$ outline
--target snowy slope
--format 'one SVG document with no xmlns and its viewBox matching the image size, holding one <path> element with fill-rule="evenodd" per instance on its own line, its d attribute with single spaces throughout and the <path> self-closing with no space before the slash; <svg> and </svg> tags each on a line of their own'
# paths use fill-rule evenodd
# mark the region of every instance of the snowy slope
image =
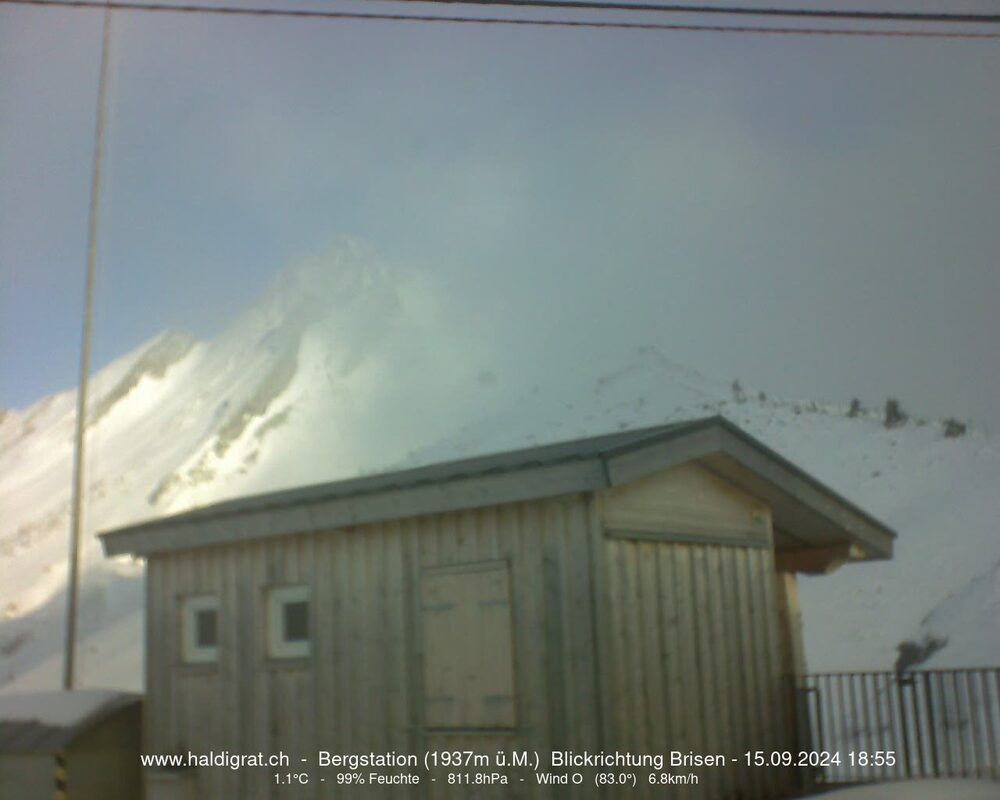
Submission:
<svg viewBox="0 0 1000 800">
<path fill-rule="evenodd" d="M 242 494 L 716 413 L 728 417 L 900 531 L 896 559 L 889 563 L 849 566 L 831 577 L 803 579 L 802 593 L 811 668 L 890 667 L 898 641 L 933 633 L 951 642 L 933 658 L 939 664 L 1000 663 L 1000 635 L 996 620 L 1000 562 L 1000 445 L 980 430 L 947 440 L 937 422 L 886 430 L 875 412 L 848 419 L 845 407 L 779 400 L 732 386 L 669 360 L 655 344 L 601 359 L 559 360 L 557 380 L 544 371 L 507 376 L 460 333 L 442 328 L 433 292 L 407 271 L 382 264 L 365 245 L 345 237 L 320 256 L 285 268 L 269 291 L 216 340 L 201 343 L 182 333 L 165 333 L 108 366 L 93 378 L 88 424 L 87 495 L 81 612 L 83 684 L 141 688 L 142 567 L 128 559 L 105 560 L 92 534 L 98 530 Z M 59 677 L 72 438 L 75 393 L 70 390 L 0 418 L 0 688 L 53 688 Z"/>
<path fill-rule="evenodd" d="M 165 333 L 108 366 L 92 379 L 89 409 L 81 622 L 84 678 L 135 688 L 139 686 L 142 567 L 126 559 L 106 561 L 93 534 L 98 530 L 249 492 L 347 476 L 396 462 L 410 449 L 444 433 L 445 419 L 394 427 L 377 423 L 415 401 L 431 408 L 442 392 L 457 397 L 464 354 L 450 348 L 437 327 L 432 299 L 411 276 L 380 264 L 364 245 L 347 238 L 337 240 L 326 253 L 284 269 L 270 291 L 213 342 L 197 342 L 185 334 Z M 0 686 L 17 677 L 19 685 L 44 688 L 55 684 L 59 672 L 75 392 L 69 390 L 0 419 Z M 114 652 L 110 673 L 103 657 Z"/>
<path fill-rule="evenodd" d="M 847 405 L 780 400 L 752 388 L 738 391 L 670 362 L 654 347 L 643 347 L 613 363 L 590 365 L 564 383 L 511 398 L 508 407 L 419 454 L 418 461 L 431 461 L 452 454 L 484 452 L 716 413 L 722 414 L 899 532 L 894 560 L 848 565 L 831 576 L 800 578 L 808 663 L 812 670 L 892 668 L 899 641 L 934 636 L 950 640 L 926 665 L 969 666 L 1000 664 L 1000 583 L 1000 443 L 975 428 L 961 438 L 945 438 L 942 423 L 914 420 L 899 428 L 887 429 L 877 409 L 849 418 Z"/>
</svg>

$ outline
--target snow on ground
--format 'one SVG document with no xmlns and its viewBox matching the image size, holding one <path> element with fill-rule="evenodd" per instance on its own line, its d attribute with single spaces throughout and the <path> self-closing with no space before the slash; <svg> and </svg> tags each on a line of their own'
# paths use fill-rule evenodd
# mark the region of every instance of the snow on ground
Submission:
<svg viewBox="0 0 1000 800">
<path fill-rule="evenodd" d="M 945 649 L 930 659 L 929 665 L 945 664 L 948 650 L 962 653 L 966 662 L 972 665 L 996 665 L 998 661 L 997 650 L 998 626 L 1000 619 L 1000 562 L 995 561 L 991 564 L 984 565 L 985 569 L 961 589 L 951 593 L 926 616 L 921 625 L 921 638 L 936 637 L 947 637 L 950 641 Z"/>
<path fill-rule="evenodd" d="M 1000 665 L 1000 614 L 995 614 L 1000 577 L 1000 442 L 975 428 L 960 438 L 944 438 L 941 422 L 913 419 L 900 428 L 887 429 L 877 408 L 854 418 L 847 416 L 848 405 L 782 400 L 749 388 L 734 393 L 730 386 L 674 364 L 655 348 L 647 347 L 622 356 L 614 363 L 587 364 L 557 388 L 530 389 L 491 416 L 467 426 L 415 457 L 421 462 L 511 448 L 720 413 L 898 532 L 893 560 L 846 565 L 831 576 L 800 577 L 808 667 L 817 671 L 892 669 L 900 640 L 934 635 L 950 641 L 927 665 L 946 667 Z"/>
<path fill-rule="evenodd" d="M 1000 783 L 965 780 L 952 780 L 931 780 L 905 781 L 868 785 L 839 790 L 811 796 L 815 800 L 1000 800 Z"/>
<path fill-rule="evenodd" d="M 800 578 L 807 651 L 812 669 L 835 670 L 893 666 L 895 644 L 902 638 L 921 638 L 931 633 L 949 639 L 949 644 L 927 665 L 956 667 L 1000 665 L 1000 615 L 974 612 L 972 607 L 985 608 L 986 597 L 972 598 L 960 614 L 934 614 L 953 595 L 960 597 L 972 590 L 973 580 L 989 586 L 997 580 L 1000 555 L 1000 451 L 995 440 L 974 429 L 962 439 L 945 439 L 938 423 L 887 430 L 878 420 L 852 420 L 839 416 L 793 415 L 792 419 L 749 420 L 746 428 L 899 532 L 892 561 L 849 565 L 831 576 Z"/>
<path fill-rule="evenodd" d="M 83 684 L 141 689 L 142 565 L 127 558 L 104 559 L 94 532 L 240 495 L 721 413 L 900 532 L 892 562 L 847 565 L 834 575 L 801 580 L 808 663 L 813 670 L 892 668 L 899 641 L 934 634 L 950 641 L 929 663 L 952 666 L 1000 663 L 1000 535 L 1000 441 L 973 427 L 961 438 L 945 438 L 939 422 L 914 420 L 887 431 L 876 409 L 851 419 L 842 405 L 788 400 L 737 387 L 673 361 L 655 344 L 617 353 L 587 354 L 574 364 L 560 360 L 557 371 L 537 352 L 522 366 L 497 364 L 465 335 L 441 328 L 434 297 L 404 272 L 384 266 L 361 244 L 345 238 L 323 255 L 287 269 L 268 293 L 213 341 L 197 343 L 182 334 L 164 334 L 101 370 L 92 381 L 80 616 Z M 74 392 L 62 392 L 0 420 L 0 690 L 55 687 L 60 673 Z"/>
</svg>

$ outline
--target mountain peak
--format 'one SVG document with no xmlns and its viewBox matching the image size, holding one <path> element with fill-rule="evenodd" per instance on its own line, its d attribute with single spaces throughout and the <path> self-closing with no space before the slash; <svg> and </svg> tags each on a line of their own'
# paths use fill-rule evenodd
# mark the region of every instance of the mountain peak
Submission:
<svg viewBox="0 0 1000 800">
<path fill-rule="evenodd" d="M 262 346 L 269 350 L 286 352 L 298 348 L 304 330 L 318 323 L 331 328 L 331 334 L 349 326 L 358 315 L 385 320 L 396 313 L 398 298 L 391 277 L 379 261 L 373 248 L 359 239 L 344 235 L 337 237 L 321 252 L 291 263 L 278 272 L 268 290 L 217 342 L 224 349 Z"/>
<path fill-rule="evenodd" d="M 318 311 L 319 307 L 338 306 L 349 304 L 377 279 L 380 272 L 373 248 L 360 240 L 346 235 L 342 235 L 335 238 L 322 252 L 290 264 L 278 273 L 269 296 L 270 301 L 279 303 L 286 311 L 297 310 Z"/>
</svg>

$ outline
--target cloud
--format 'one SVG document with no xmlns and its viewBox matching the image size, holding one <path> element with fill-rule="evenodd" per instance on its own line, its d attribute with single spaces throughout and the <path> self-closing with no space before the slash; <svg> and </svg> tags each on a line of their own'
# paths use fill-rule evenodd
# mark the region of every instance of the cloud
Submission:
<svg viewBox="0 0 1000 800">
<path fill-rule="evenodd" d="M 969 364 L 985 364 L 992 316 L 984 301 L 996 287 L 992 188 L 999 176 L 991 138 L 999 113 L 987 103 L 993 72 L 985 48 L 900 43 L 464 29 L 449 26 L 272 24 L 153 15 L 122 15 L 117 24 L 113 125 L 104 234 L 107 342 L 137 341 L 171 325 L 210 335 L 255 297 L 280 265 L 314 251 L 340 231 L 368 238 L 394 261 L 432 272 L 456 299 L 440 311 L 472 337 L 505 342 L 511 357 L 545 340 L 553 363 L 586 338 L 594 346 L 657 343 L 681 358 L 724 372 L 755 373 L 781 391 L 810 394 L 912 392 L 948 414 L 996 414 L 997 387 Z M 45 229 L 24 234 L 17 254 L 42 251 L 41 239 L 69 229 L 74 203 L 54 204 Z M 46 260 L 69 263 L 79 257 L 67 243 Z M 953 388 L 946 391 L 931 374 L 948 374 Z M 55 193 L 54 183 L 37 195 L 40 206 Z"/>
</svg>

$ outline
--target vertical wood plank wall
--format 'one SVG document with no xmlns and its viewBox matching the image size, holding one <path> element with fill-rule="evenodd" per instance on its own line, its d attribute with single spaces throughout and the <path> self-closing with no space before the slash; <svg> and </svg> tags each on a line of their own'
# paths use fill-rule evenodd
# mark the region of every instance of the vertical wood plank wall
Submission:
<svg viewBox="0 0 1000 800">
<path fill-rule="evenodd" d="M 779 651 L 773 556 L 767 548 L 647 542 L 604 538 L 604 555 L 607 579 L 603 590 L 608 613 L 603 646 L 608 650 L 607 685 L 609 715 L 605 748 L 648 754 L 673 750 L 741 757 L 746 750 L 781 750 L 791 746 L 785 679 Z M 784 797 L 791 785 L 792 773 L 778 769 L 748 769 L 739 762 L 723 768 L 672 769 L 682 775 L 692 771 L 702 780 L 696 787 L 669 787 L 672 796 L 710 799 Z M 661 797 L 665 789 L 644 784 L 612 796 L 639 798 Z"/>
<path fill-rule="evenodd" d="M 769 548 L 627 540 L 605 536 L 593 495 L 577 495 L 363 526 L 352 529 L 153 556 L 148 567 L 146 752 L 288 752 L 295 773 L 306 756 L 313 781 L 306 787 L 274 787 L 269 770 L 202 770 L 202 797 L 280 798 L 329 798 L 346 796 L 327 768 L 325 784 L 317 782 L 316 752 L 351 753 L 467 749 L 490 754 L 502 750 L 627 750 L 638 753 L 674 750 L 741 754 L 748 749 L 780 749 L 787 744 L 773 553 Z M 495 560 L 510 562 L 517 716 L 515 730 L 489 733 L 434 733 L 423 728 L 419 583 L 423 568 Z M 306 661 L 270 661 L 265 654 L 264 600 L 267 586 L 299 583 L 311 586 L 312 655 Z M 179 596 L 214 592 L 221 597 L 220 660 L 213 668 L 180 664 Z M 531 782 L 492 789 L 430 784 L 421 767 L 422 786 L 363 787 L 365 798 L 500 798 L 597 797 L 594 787 L 543 787 Z M 789 776 L 775 770 L 747 770 L 737 765 L 723 769 L 696 769 L 703 783 L 670 796 L 746 799 L 781 795 Z M 652 798 L 665 792 L 643 785 L 601 797 Z"/>
<path fill-rule="evenodd" d="M 589 565 L 587 501 L 584 495 L 403 520 L 326 534 L 314 534 L 151 557 L 148 572 L 148 646 L 146 752 L 221 751 L 249 753 L 286 751 L 292 756 L 291 772 L 299 771 L 298 757 L 308 757 L 313 768 L 317 750 L 346 753 L 467 749 L 494 754 L 496 750 L 598 749 L 597 694 L 591 577 Z M 422 689 L 418 587 L 422 568 L 506 559 L 511 567 L 517 721 L 514 731 L 489 734 L 425 732 L 421 726 Z M 266 586 L 307 582 L 312 588 L 312 655 L 307 661 L 283 663 L 266 659 L 263 616 Z M 220 661 L 215 667 L 181 665 L 178 597 L 195 593 L 220 594 Z M 280 798 L 328 798 L 345 796 L 326 769 L 327 781 L 292 790 L 268 783 L 269 771 L 210 769 L 200 775 L 203 797 Z M 418 787 L 363 787 L 364 797 L 415 798 L 470 797 L 470 789 L 439 782 Z M 551 797 L 553 789 L 525 783 L 516 787 L 476 788 L 476 797 Z"/>
<path fill-rule="evenodd" d="M 599 571 L 606 577 L 600 591 L 606 611 L 603 623 L 607 704 L 606 739 L 636 754 L 669 750 L 740 757 L 748 750 L 778 751 L 793 746 L 786 669 L 781 643 L 787 640 L 779 620 L 770 508 L 696 463 L 689 463 L 595 495 L 593 514 L 596 526 L 618 533 L 609 537 L 598 531 Z M 723 800 L 786 797 L 796 775 L 780 768 L 747 768 L 742 760 L 723 768 L 673 769 L 679 773 L 694 772 L 701 780 L 696 787 L 670 787 L 671 796 Z M 620 797 L 649 798 L 661 796 L 665 789 L 647 785 L 622 792 Z M 711 544 L 696 543 L 700 535 L 710 538 Z"/>
</svg>

